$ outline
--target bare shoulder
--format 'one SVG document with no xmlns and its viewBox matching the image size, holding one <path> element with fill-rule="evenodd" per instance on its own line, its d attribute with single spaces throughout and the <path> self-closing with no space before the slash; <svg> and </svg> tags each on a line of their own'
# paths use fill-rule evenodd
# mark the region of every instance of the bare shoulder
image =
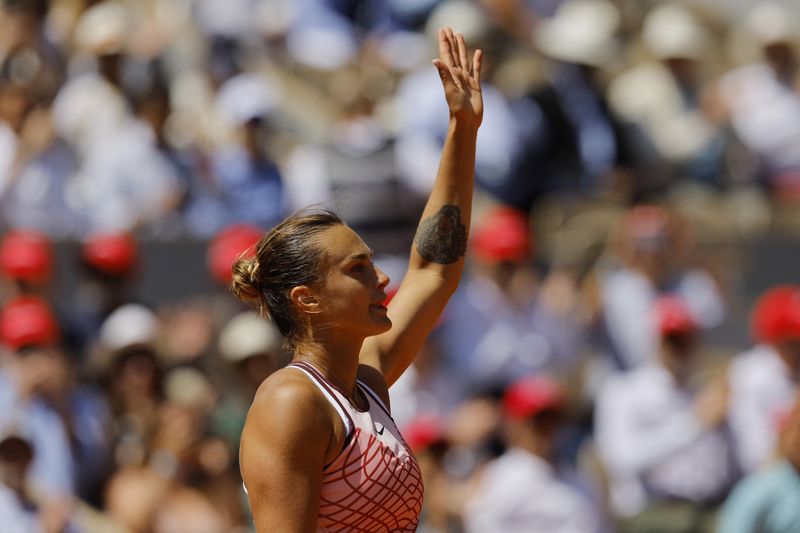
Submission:
<svg viewBox="0 0 800 533">
<path fill-rule="evenodd" d="M 309 379 L 300 372 L 285 368 L 276 372 L 264 381 L 258 389 L 248 414 L 245 430 L 257 431 L 261 428 L 267 430 L 277 424 L 282 428 L 282 433 L 291 434 L 293 429 L 304 430 L 318 430 L 323 431 L 331 429 L 332 412 L 328 403 Z"/>
<path fill-rule="evenodd" d="M 284 369 L 275 373 L 261 384 L 248 414 L 240 443 L 240 467 L 257 530 L 262 531 L 315 531 L 324 466 L 337 447 L 335 411 L 307 377 L 296 370 Z"/>
</svg>

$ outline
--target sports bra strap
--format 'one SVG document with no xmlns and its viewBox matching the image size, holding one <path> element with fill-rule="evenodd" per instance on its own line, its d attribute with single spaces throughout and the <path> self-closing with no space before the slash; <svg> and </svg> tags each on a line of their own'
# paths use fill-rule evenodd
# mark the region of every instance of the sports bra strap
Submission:
<svg viewBox="0 0 800 533">
<path fill-rule="evenodd" d="M 358 385 L 380 406 L 387 415 L 391 417 L 390 411 L 379 396 L 365 383 L 361 380 L 357 380 Z"/>
<path fill-rule="evenodd" d="M 330 402 L 340 416 L 344 424 L 346 431 L 346 435 L 345 442 L 349 441 L 354 431 L 354 424 L 351 418 L 331 387 L 316 375 L 315 369 L 309 369 L 307 364 L 300 362 L 293 362 L 286 366 L 299 370 L 306 374 L 322 393 L 325 398 Z"/>
</svg>

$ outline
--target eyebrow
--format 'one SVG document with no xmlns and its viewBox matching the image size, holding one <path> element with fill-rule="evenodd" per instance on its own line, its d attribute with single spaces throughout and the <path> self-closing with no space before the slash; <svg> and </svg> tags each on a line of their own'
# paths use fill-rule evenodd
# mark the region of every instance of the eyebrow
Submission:
<svg viewBox="0 0 800 533">
<path fill-rule="evenodd" d="M 368 252 L 356 254 L 352 255 L 347 258 L 347 261 L 355 260 L 368 259 L 372 259 L 374 256 L 374 251 L 370 249 Z"/>
</svg>

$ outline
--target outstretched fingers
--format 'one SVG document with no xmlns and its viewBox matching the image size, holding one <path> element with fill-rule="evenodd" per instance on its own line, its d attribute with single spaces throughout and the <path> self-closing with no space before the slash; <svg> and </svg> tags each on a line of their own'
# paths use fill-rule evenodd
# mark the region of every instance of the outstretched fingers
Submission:
<svg viewBox="0 0 800 533">
<path fill-rule="evenodd" d="M 463 67 L 460 56 L 458 52 L 458 46 L 455 34 L 452 28 L 448 26 L 445 31 L 449 44 L 454 63 L 452 66 L 459 68 Z"/>
<path fill-rule="evenodd" d="M 447 67 L 453 67 L 455 63 L 453 55 L 453 50 L 447 35 L 446 29 L 440 29 L 438 33 L 439 55 L 439 60 L 444 63 Z"/>
<path fill-rule="evenodd" d="M 479 49 L 474 52 L 472 64 L 471 75 L 475 81 L 480 87 L 481 75 L 481 70 L 482 66 L 483 54 L 482 50 Z"/>
<path fill-rule="evenodd" d="M 476 49 L 471 60 L 463 34 L 455 32 L 451 27 L 446 27 L 439 30 L 438 34 L 439 58 L 432 61 L 438 70 L 442 80 L 446 85 L 451 83 L 460 90 L 468 88 L 479 88 L 483 55 L 482 51 Z"/>
<path fill-rule="evenodd" d="M 457 33 L 455 34 L 458 53 L 459 61 L 462 68 L 468 71 L 470 70 L 471 66 L 470 62 L 468 60 L 467 47 L 462 33 Z"/>
</svg>

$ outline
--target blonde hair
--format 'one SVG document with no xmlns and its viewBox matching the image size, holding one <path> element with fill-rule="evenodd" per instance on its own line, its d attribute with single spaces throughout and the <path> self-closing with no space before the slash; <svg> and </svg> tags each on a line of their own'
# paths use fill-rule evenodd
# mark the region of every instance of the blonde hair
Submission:
<svg viewBox="0 0 800 533">
<path fill-rule="evenodd" d="M 259 305 L 263 314 L 267 313 L 290 345 L 296 344 L 303 332 L 291 306 L 289 294 L 294 287 L 300 285 L 314 286 L 324 278 L 324 253 L 314 239 L 327 228 L 344 223 L 334 212 L 321 209 L 307 209 L 294 214 L 273 228 L 257 243 L 255 257 L 237 259 L 232 268 L 231 290 L 241 300 Z"/>
</svg>

